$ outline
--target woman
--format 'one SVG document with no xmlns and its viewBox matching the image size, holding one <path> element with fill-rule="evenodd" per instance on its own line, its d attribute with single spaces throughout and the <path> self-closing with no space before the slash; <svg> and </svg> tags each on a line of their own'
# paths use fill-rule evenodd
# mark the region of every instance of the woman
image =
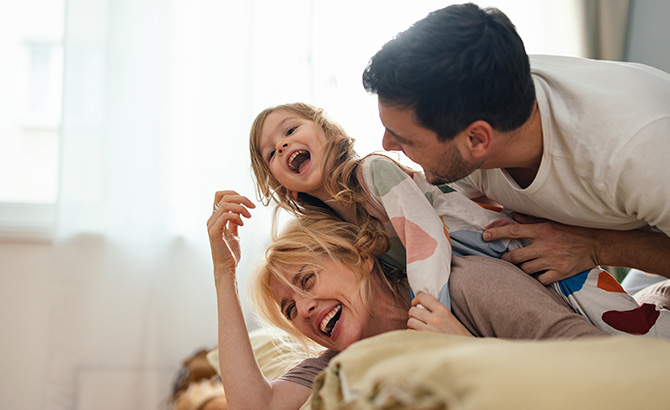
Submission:
<svg viewBox="0 0 670 410">
<path fill-rule="evenodd" d="M 452 270 L 454 284 L 452 291 L 454 316 L 430 295 L 420 294 L 410 304 L 406 284 L 402 278 L 384 269 L 374 256 L 386 251 L 385 237 L 365 235 L 354 225 L 331 218 L 305 217 L 291 221 L 267 250 L 265 263 L 253 280 L 256 307 L 267 320 L 306 342 L 314 342 L 329 349 L 316 359 L 310 359 L 279 379 L 271 382 L 264 378 L 254 358 L 238 297 L 235 275 L 240 256 L 238 228 L 242 224 L 241 215 L 250 216 L 241 204 L 254 207 L 247 198 L 221 202 L 223 195 L 236 196 L 234 192 L 218 192 L 215 199 L 220 206 L 209 219 L 208 226 L 213 259 L 219 318 L 219 358 L 222 380 L 230 409 L 299 409 L 309 397 L 313 376 L 324 367 L 332 356 L 356 341 L 392 330 L 405 328 L 441 331 L 454 334 L 516 338 L 582 337 L 605 335 L 572 311 L 537 282 L 509 264 L 497 259 L 477 257 L 455 258 Z M 461 319 L 466 325 L 461 324 L 454 315 Z"/>
</svg>

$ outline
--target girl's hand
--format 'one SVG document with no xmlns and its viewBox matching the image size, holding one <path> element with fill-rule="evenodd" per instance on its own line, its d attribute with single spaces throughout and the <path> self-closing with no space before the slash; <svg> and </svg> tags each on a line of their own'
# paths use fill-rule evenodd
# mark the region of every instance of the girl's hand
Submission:
<svg viewBox="0 0 670 410">
<path fill-rule="evenodd" d="M 451 312 L 434 297 L 428 293 L 419 292 L 412 301 L 412 306 L 409 311 L 408 329 L 417 330 L 424 330 L 442 333 L 469 336 L 473 336 Z"/>
<path fill-rule="evenodd" d="M 220 191 L 215 194 L 214 209 L 212 216 L 208 219 L 207 224 L 213 261 L 215 270 L 215 274 L 226 273 L 234 274 L 236 267 L 239 262 L 241 256 L 240 249 L 240 242 L 238 234 L 238 227 L 244 225 L 242 216 L 247 218 L 252 217 L 247 208 L 255 208 L 255 205 L 247 198 L 234 191 Z"/>
</svg>

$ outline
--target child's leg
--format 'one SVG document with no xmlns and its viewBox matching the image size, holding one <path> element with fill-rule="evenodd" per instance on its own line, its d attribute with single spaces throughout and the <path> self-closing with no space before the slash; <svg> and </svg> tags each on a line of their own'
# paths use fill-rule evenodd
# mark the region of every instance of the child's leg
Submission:
<svg viewBox="0 0 670 410">
<path fill-rule="evenodd" d="M 554 288 L 574 310 L 590 320 L 593 325 L 602 330 L 612 334 L 620 334 L 643 335 L 664 338 L 670 338 L 670 311 L 663 309 L 657 309 L 655 304 L 645 303 L 641 305 L 631 296 L 625 292 L 619 283 L 606 271 L 597 267 L 553 284 Z"/>
<path fill-rule="evenodd" d="M 639 304 L 648 303 L 655 305 L 660 309 L 670 309 L 670 280 L 667 279 L 642 289 L 633 295 L 634 298 Z"/>
<path fill-rule="evenodd" d="M 641 271 L 637 269 L 631 269 L 627 274 L 621 283 L 621 284 L 625 291 L 631 295 L 635 295 L 639 291 L 647 287 L 666 279 L 662 276 Z"/>
</svg>

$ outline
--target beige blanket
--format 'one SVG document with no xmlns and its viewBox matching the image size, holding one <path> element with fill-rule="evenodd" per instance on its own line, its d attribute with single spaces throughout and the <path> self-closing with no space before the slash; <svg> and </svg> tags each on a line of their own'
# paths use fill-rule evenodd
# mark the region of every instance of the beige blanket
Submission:
<svg viewBox="0 0 670 410">
<path fill-rule="evenodd" d="M 498 339 L 478 339 L 416 331 L 396 331 L 360 341 L 333 359 L 326 371 L 317 378 L 312 397 L 313 409 L 457 409 L 462 410 L 487 409 L 550 409 L 646 409 L 670 409 L 670 342 L 648 338 L 620 336 L 591 339 L 554 341 L 506 341 Z"/>
</svg>

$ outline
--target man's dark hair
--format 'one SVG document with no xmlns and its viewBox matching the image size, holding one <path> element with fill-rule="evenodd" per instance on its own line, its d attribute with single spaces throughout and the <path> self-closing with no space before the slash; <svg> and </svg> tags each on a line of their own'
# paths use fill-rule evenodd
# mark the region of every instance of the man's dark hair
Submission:
<svg viewBox="0 0 670 410">
<path fill-rule="evenodd" d="M 505 14 L 494 8 L 481 9 L 476 5 L 470 3 L 450 6 L 433 12 L 385 44 L 371 59 L 363 74 L 363 84 L 366 90 L 377 95 L 381 103 L 414 110 L 419 124 L 435 132 L 441 141 L 452 139 L 474 121 L 485 120 L 497 131 L 509 131 L 520 127 L 529 117 L 534 106 L 535 92 L 528 58 L 523 43 L 514 26 Z"/>
</svg>

